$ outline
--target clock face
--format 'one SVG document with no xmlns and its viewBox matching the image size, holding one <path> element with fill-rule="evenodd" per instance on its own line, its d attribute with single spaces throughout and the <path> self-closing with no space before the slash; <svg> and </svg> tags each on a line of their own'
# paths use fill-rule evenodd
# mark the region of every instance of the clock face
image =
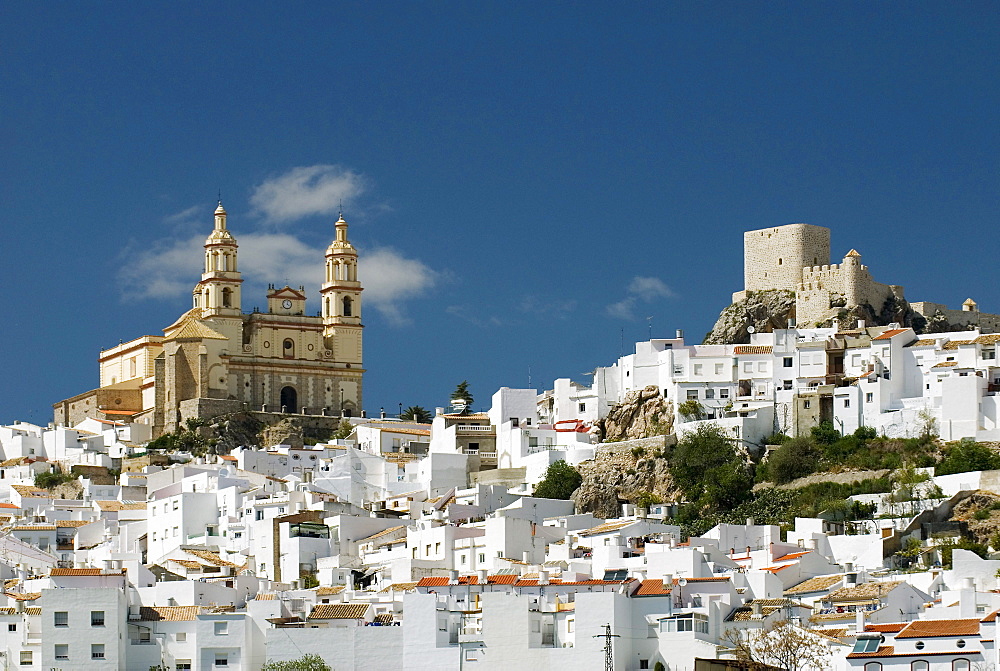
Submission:
<svg viewBox="0 0 1000 671">
<path fill-rule="evenodd" d="M 292 301 L 288 299 L 285 299 L 282 303 L 282 307 L 286 309 L 290 309 L 292 306 Z"/>
</svg>

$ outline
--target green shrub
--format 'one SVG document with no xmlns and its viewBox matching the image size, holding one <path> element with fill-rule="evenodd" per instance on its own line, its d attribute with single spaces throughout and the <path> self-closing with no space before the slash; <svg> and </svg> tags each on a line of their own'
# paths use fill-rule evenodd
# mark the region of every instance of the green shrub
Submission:
<svg viewBox="0 0 1000 671">
<path fill-rule="evenodd" d="M 1000 469 L 1000 454 L 986 446 L 978 443 L 971 439 L 965 438 L 946 449 L 945 456 L 935 469 L 935 475 L 943 475 L 973 471 L 990 470 Z"/>
<path fill-rule="evenodd" d="M 558 460 L 549 466 L 543 479 L 539 482 L 534 491 L 533 496 L 543 498 L 568 500 L 580 485 L 582 481 L 582 477 L 578 471 L 563 460 Z"/>
<path fill-rule="evenodd" d="M 833 444 L 842 437 L 839 431 L 838 432 L 831 422 L 825 421 L 816 426 L 811 428 L 811 435 L 819 444 Z"/>
<path fill-rule="evenodd" d="M 698 502 L 701 507 L 711 510 L 729 510 L 750 498 L 753 481 L 751 467 L 740 459 L 724 430 L 713 424 L 705 424 L 682 438 L 675 447 L 670 459 L 670 470 L 674 481 L 689 501 Z"/>
<path fill-rule="evenodd" d="M 770 476 L 777 484 L 783 484 L 812 473 L 819 469 L 822 454 L 810 440 L 803 438 L 795 438 L 788 441 L 772 452 L 768 459 L 767 469 Z"/>
<path fill-rule="evenodd" d="M 34 483 L 36 487 L 47 489 L 51 489 L 59 485 L 77 480 L 76 476 L 68 473 L 48 472 L 37 473 L 34 479 Z"/>
</svg>

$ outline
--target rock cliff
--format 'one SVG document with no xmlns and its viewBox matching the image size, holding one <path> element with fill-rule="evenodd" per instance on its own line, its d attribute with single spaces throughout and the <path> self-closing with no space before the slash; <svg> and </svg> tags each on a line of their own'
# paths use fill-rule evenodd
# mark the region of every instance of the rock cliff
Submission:
<svg viewBox="0 0 1000 671">
<path fill-rule="evenodd" d="M 639 497 L 645 494 L 651 494 L 664 501 L 674 500 L 679 495 L 673 484 L 665 456 L 670 440 L 665 436 L 603 445 L 599 447 L 595 459 L 579 464 L 578 469 L 584 480 L 572 497 L 578 512 L 590 512 L 601 518 L 619 517 L 622 513 L 621 504 L 626 502 L 635 503 Z"/>
<path fill-rule="evenodd" d="M 650 385 L 641 390 L 629 392 L 621 403 L 612 408 L 606 418 L 596 421 L 594 432 L 599 440 L 607 442 L 636 439 L 657 435 L 666 435 L 672 433 L 674 420 L 673 405 L 664 399 L 656 386 Z"/>
<path fill-rule="evenodd" d="M 744 300 L 731 304 L 723 310 L 714 326 L 704 339 L 704 344 L 745 344 L 750 342 L 750 334 L 749 327 L 753 326 L 756 332 L 770 332 L 777 328 L 786 328 L 790 317 L 794 317 L 795 303 L 795 293 L 787 290 L 763 290 L 750 292 Z"/>
</svg>

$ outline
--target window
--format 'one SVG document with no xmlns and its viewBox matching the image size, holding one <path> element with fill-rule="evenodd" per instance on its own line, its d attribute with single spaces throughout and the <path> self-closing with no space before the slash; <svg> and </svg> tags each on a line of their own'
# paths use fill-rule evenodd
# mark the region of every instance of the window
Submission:
<svg viewBox="0 0 1000 671">
<path fill-rule="evenodd" d="M 925 645 L 926 644 L 922 641 L 917 641 L 915 644 L 915 649 L 920 650 L 924 649 Z"/>
<path fill-rule="evenodd" d="M 57 611 L 53 613 L 54 619 L 53 623 L 55 627 L 68 627 L 68 612 L 64 611 Z"/>
<path fill-rule="evenodd" d="M 866 393 L 866 402 L 870 403 L 873 402 L 873 393 Z"/>
<path fill-rule="evenodd" d="M 429 557 L 431 553 L 431 546 L 430 544 L 426 544 L 425 549 L 425 557 Z"/>
<path fill-rule="evenodd" d="M 175 671 L 191 671 L 192 667 L 191 660 L 184 660 L 178 659 L 175 666 Z"/>
<path fill-rule="evenodd" d="M 962 658 L 953 661 L 952 666 L 952 671 L 970 671 L 970 664 L 969 660 Z"/>
<path fill-rule="evenodd" d="M 758 361 L 757 370 L 757 371 L 763 373 L 767 371 L 767 363 L 763 361 L 759 362 Z"/>
<path fill-rule="evenodd" d="M 176 634 L 176 638 L 177 642 L 186 642 L 186 632 L 179 632 Z"/>
<path fill-rule="evenodd" d="M 639 669 L 649 669 L 649 660 L 647 659 L 640 659 L 639 662 Z"/>
<path fill-rule="evenodd" d="M 178 500 L 175 499 L 172 503 L 172 508 L 174 511 L 178 510 L 179 506 L 179 504 Z"/>
<path fill-rule="evenodd" d="M 465 554 L 462 554 L 460 557 L 460 564 L 464 566 L 466 563 L 467 558 Z"/>
<path fill-rule="evenodd" d="M 705 399 L 707 400 L 716 398 L 715 397 L 715 390 L 711 388 L 709 388 L 705 390 Z"/>
<path fill-rule="evenodd" d="M 19 664 L 23 666 L 28 666 L 33 665 L 33 655 L 32 651 L 20 651 L 19 660 Z"/>
<path fill-rule="evenodd" d="M 217 636 L 221 636 L 228 635 L 228 621 L 216 621 L 214 624 L 214 634 Z"/>
<path fill-rule="evenodd" d="M 689 400 L 696 400 L 699 398 L 697 389 L 688 389 L 686 392 L 686 398 Z"/>
<path fill-rule="evenodd" d="M 749 362 L 744 362 L 743 368 L 745 373 L 752 373 L 753 371 L 753 363 L 748 361 Z"/>
<path fill-rule="evenodd" d="M 519 419 L 515 417 L 511 417 L 513 418 L 509 418 L 510 423 L 513 428 L 517 428 L 519 425 Z"/>
<path fill-rule="evenodd" d="M 929 665 L 927 661 L 923 660 L 916 660 L 911 663 L 911 671 L 929 671 Z"/>
<path fill-rule="evenodd" d="M 783 380 L 782 387 L 785 390 L 791 390 L 793 387 L 793 381 L 789 379 L 790 380 Z"/>
<path fill-rule="evenodd" d="M 791 357 L 784 357 L 783 360 L 783 367 L 787 368 L 791 368 L 793 365 L 793 358 Z"/>
<path fill-rule="evenodd" d="M 485 563 L 486 559 L 486 557 L 485 553 L 479 553 L 478 558 L 479 563 Z"/>
<path fill-rule="evenodd" d="M 843 407 L 848 408 L 850 407 L 850 400 L 848 399 L 844 399 L 843 402 Z"/>
<path fill-rule="evenodd" d="M 101 627 L 105 626 L 105 615 L 104 611 L 91 611 L 91 627 Z"/>
<path fill-rule="evenodd" d="M 69 659 L 68 644 L 54 644 L 54 656 L 56 660 L 65 660 Z"/>
<path fill-rule="evenodd" d="M 585 402 L 581 402 L 578 406 L 578 411 L 582 413 L 582 412 L 586 412 L 586 404 Z"/>
<path fill-rule="evenodd" d="M 440 554 L 441 544 L 440 542 L 436 542 L 435 545 L 435 554 Z"/>
<path fill-rule="evenodd" d="M 804 400 L 806 401 L 803 401 L 803 409 L 809 409 L 811 404 L 812 403 L 808 400 Z"/>
<path fill-rule="evenodd" d="M 694 613 L 665 618 L 660 620 L 660 632 L 674 632 L 693 631 L 701 633 L 708 633 L 708 620 L 706 615 Z"/>
<path fill-rule="evenodd" d="M 701 376 L 703 373 L 703 364 L 694 364 L 693 369 L 693 374 L 696 376 Z"/>
<path fill-rule="evenodd" d="M 91 659 L 105 659 L 105 644 L 91 644 Z"/>
<path fill-rule="evenodd" d="M 15 632 L 17 629 L 17 624 L 15 623 L 9 623 L 8 626 L 8 631 L 11 632 Z"/>
<path fill-rule="evenodd" d="M 864 671 L 882 671 L 882 664 L 878 662 L 870 662 L 864 665 Z"/>
<path fill-rule="evenodd" d="M 228 667 L 228 654 L 222 653 L 216 653 L 214 666 L 219 667 Z"/>
<path fill-rule="evenodd" d="M 729 397 L 729 390 L 728 388 L 724 388 L 719 390 L 719 398 L 722 399 L 728 399 Z"/>
<path fill-rule="evenodd" d="M 720 363 L 716 363 L 714 367 L 714 371 L 716 375 L 722 375 L 723 373 L 723 367 L 724 365 Z"/>
<path fill-rule="evenodd" d="M 967 642 L 963 639 L 961 639 L 956 642 L 956 646 L 961 649 L 965 647 Z M 977 612 L 979 612 L 978 609 L 977 607 Z"/>
<path fill-rule="evenodd" d="M 567 620 L 566 624 L 567 632 L 571 634 L 574 630 L 575 620 L 571 618 Z"/>
</svg>

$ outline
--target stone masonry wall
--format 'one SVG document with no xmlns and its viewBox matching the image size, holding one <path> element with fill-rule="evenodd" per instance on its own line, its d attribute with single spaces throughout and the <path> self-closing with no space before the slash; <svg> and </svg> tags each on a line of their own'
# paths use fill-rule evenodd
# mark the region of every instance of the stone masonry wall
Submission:
<svg viewBox="0 0 1000 671">
<path fill-rule="evenodd" d="M 802 269 L 806 266 L 829 264 L 830 242 L 830 229 L 806 224 L 790 224 L 783 226 L 744 232 L 744 270 L 745 282 L 744 291 L 735 293 L 732 301 L 737 302 L 746 296 L 746 292 L 773 289 L 795 290 L 802 279 Z"/>
</svg>

